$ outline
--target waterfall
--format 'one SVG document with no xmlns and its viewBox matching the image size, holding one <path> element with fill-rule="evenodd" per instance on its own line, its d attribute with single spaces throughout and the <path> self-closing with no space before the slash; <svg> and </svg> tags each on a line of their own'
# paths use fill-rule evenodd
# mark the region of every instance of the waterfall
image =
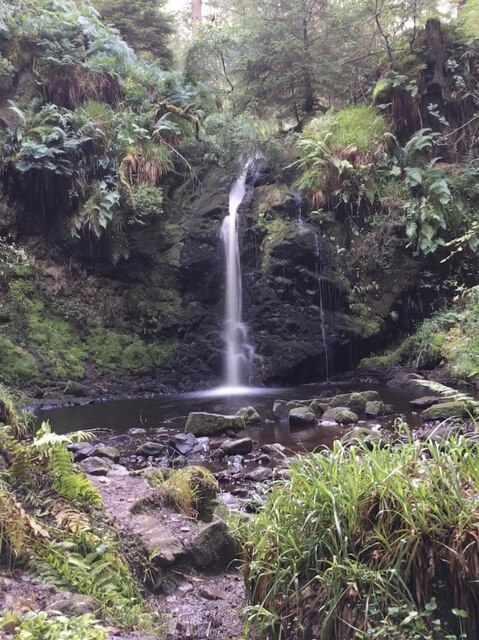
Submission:
<svg viewBox="0 0 479 640">
<path fill-rule="evenodd" d="M 247 163 L 242 173 L 231 188 L 229 196 L 229 213 L 224 219 L 221 230 L 221 237 L 224 249 L 226 263 L 225 276 L 225 308 L 224 323 L 225 365 L 224 382 L 227 387 L 236 387 L 249 384 L 251 367 L 254 354 L 254 350 L 248 339 L 248 326 L 242 322 L 242 279 L 238 235 L 237 212 L 246 192 L 246 180 L 249 166 Z"/>
<path fill-rule="evenodd" d="M 330 356 L 329 347 L 327 339 L 326 326 L 326 319 L 324 309 L 324 299 L 325 295 L 324 286 L 324 278 L 322 274 L 322 270 L 320 256 L 320 248 L 318 236 L 315 234 L 314 238 L 316 263 L 315 266 L 315 273 L 318 283 L 320 318 L 320 323 L 321 335 L 323 347 L 325 363 L 325 373 L 326 381 L 329 382 L 330 376 Z"/>
</svg>

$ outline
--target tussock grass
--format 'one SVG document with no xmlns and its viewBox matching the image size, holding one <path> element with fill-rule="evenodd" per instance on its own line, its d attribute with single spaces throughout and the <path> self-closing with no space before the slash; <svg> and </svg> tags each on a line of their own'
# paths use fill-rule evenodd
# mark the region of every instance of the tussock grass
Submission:
<svg viewBox="0 0 479 640">
<path fill-rule="evenodd" d="M 262 638 L 336 640 L 348 638 L 383 637 L 374 633 L 392 610 L 421 611 L 422 635 L 408 635 L 405 626 L 397 626 L 397 635 L 390 631 L 384 637 L 401 639 L 420 638 L 455 638 L 460 631 L 458 623 L 448 623 L 453 609 L 466 616 L 467 638 L 477 638 L 479 559 L 479 454 L 471 439 L 459 436 L 443 442 L 409 442 L 401 446 L 371 443 L 348 448 L 336 441 L 332 450 L 295 459 L 290 463 L 291 479 L 273 487 L 264 506 L 255 517 L 239 526 L 239 534 L 244 552 L 244 572 L 248 601 L 248 623 Z M 446 606 L 441 608 L 440 627 L 449 630 L 432 635 L 433 619 L 438 626 L 437 611 L 429 617 L 425 608 L 435 596 L 439 603 L 446 593 Z"/>
</svg>

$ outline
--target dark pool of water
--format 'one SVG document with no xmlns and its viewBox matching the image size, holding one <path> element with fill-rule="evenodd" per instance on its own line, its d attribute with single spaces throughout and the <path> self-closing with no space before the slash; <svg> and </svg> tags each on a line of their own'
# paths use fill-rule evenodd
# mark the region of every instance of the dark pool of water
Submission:
<svg viewBox="0 0 479 640">
<path fill-rule="evenodd" d="M 313 427 L 297 429 L 290 427 L 287 421 L 274 422 L 272 412 L 274 399 L 279 398 L 287 400 L 313 398 L 369 389 L 377 390 L 384 402 L 393 408 L 394 413 L 386 418 L 359 423 L 365 426 L 381 425 L 387 429 L 398 415 L 403 414 L 413 428 L 418 420 L 409 408 L 409 399 L 425 394 L 423 389 L 400 389 L 371 384 L 336 383 L 332 384 L 307 385 L 283 389 L 247 389 L 231 394 L 224 390 L 168 395 L 148 398 L 98 401 L 90 404 L 37 410 L 38 421 L 49 420 L 53 430 L 58 433 L 97 428 L 111 429 L 117 433 L 123 433 L 134 426 L 149 429 L 165 427 L 181 432 L 190 411 L 203 411 L 224 414 L 233 414 L 240 408 L 247 405 L 254 406 L 263 420 L 262 424 L 249 429 L 251 436 L 262 444 L 279 442 L 294 450 L 310 450 L 320 445 L 330 446 L 333 441 L 343 435 L 348 429 L 337 425 L 318 425 Z"/>
</svg>

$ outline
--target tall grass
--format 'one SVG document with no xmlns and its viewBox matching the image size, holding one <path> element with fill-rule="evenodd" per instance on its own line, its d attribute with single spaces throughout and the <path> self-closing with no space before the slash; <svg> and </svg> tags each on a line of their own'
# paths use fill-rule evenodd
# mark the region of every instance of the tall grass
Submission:
<svg viewBox="0 0 479 640">
<path fill-rule="evenodd" d="M 479 453 L 467 437 L 460 436 L 441 443 L 409 442 L 402 446 L 371 444 L 348 448 L 336 441 L 332 450 L 295 459 L 291 463 L 291 480 L 273 487 L 264 506 L 255 517 L 240 526 L 239 533 L 244 552 L 244 574 L 247 591 L 249 624 L 262 638 L 335 640 L 366 637 L 393 610 L 422 611 L 435 596 L 439 603 L 448 592 L 447 605 L 440 615 L 441 628 L 449 628 L 449 639 L 461 630 L 448 623 L 453 608 L 466 616 L 467 638 L 476 638 L 479 594 Z M 383 638 L 446 638 L 445 631 L 435 635 L 405 635 L 405 627 L 398 627 L 397 635 L 389 631 Z"/>
</svg>

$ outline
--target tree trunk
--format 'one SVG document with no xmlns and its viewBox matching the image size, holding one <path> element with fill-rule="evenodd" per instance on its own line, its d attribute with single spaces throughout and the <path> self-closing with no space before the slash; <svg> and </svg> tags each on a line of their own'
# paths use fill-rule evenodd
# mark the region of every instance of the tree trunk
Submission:
<svg viewBox="0 0 479 640">
<path fill-rule="evenodd" d="M 306 114 L 312 112 L 314 105 L 314 96 L 309 63 L 309 47 L 308 24 L 305 16 L 303 19 L 303 34 L 302 32 L 303 40 L 303 79 L 304 101 L 304 110 Z"/>
</svg>

